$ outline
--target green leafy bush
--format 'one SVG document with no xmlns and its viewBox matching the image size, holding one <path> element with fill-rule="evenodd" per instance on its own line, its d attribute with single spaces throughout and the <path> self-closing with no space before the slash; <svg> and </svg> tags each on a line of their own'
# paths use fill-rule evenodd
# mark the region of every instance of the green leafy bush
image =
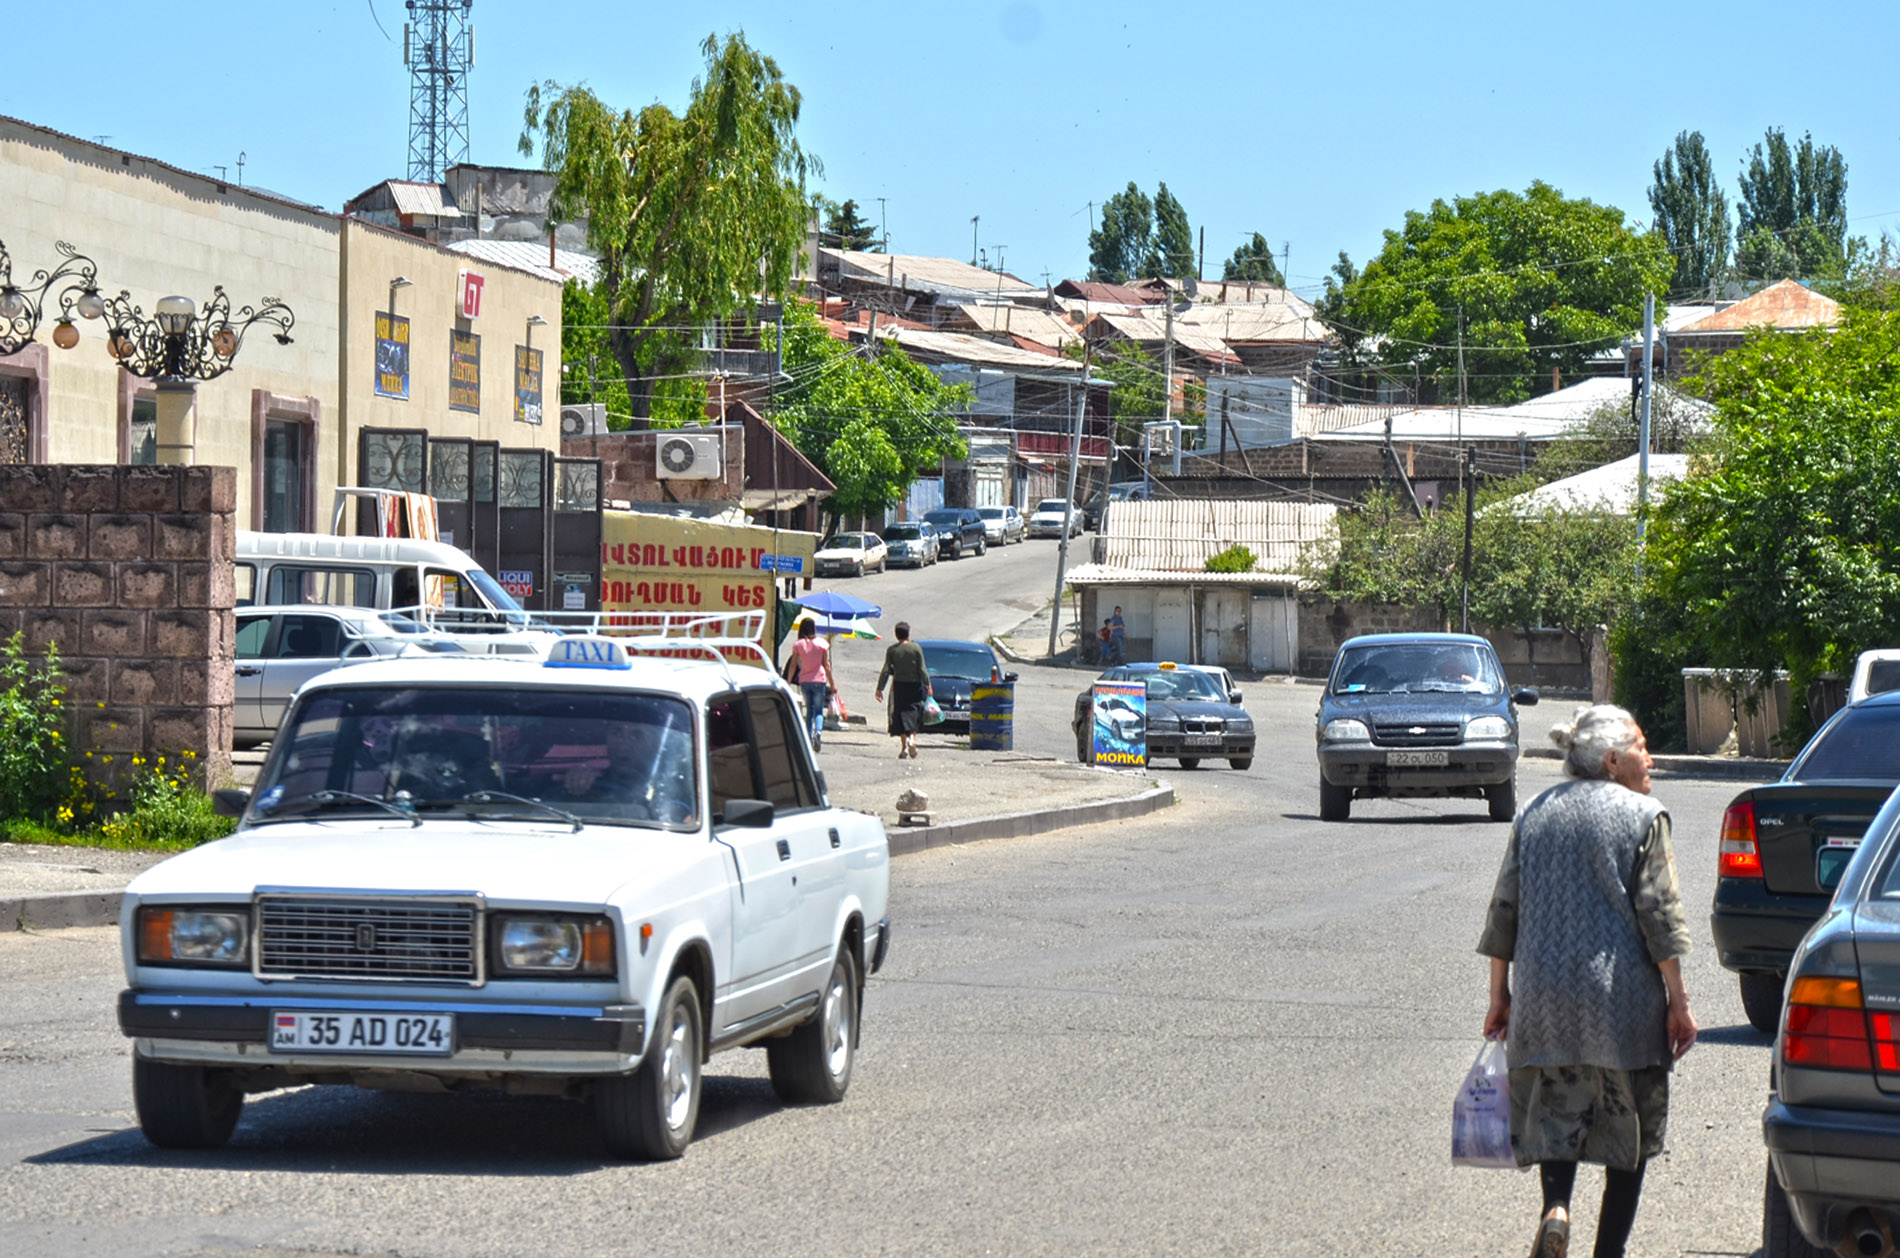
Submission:
<svg viewBox="0 0 1900 1258">
<path fill-rule="evenodd" d="M 1216 573 L 1246 573 L 1255 570 L 1258 561 L 1256 556 L 1247 548 L 1239 544 L 1235 544 L 1207 558 L 1204 565 L 1205 571 Z"/>
<path fill-rule="evenodd" d="M 56 649 L 49 645 L 43 661 L 37 661 L 24 650 L 23 634 L 16 632 L 0 646 L 0 819 L 48 820 L 56 804 L 66 757 L 63 696 Z"/>
</svg>

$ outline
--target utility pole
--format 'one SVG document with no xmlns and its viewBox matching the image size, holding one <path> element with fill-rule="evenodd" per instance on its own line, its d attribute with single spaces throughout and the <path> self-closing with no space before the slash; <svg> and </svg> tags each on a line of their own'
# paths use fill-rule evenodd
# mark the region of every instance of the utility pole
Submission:
<svg viewBox="0 0 1900 1258">
<path fill-rule="evenodd" d="M 973 215 L 971 220 L 973 232 L 973 240 L 971 266 L 978 266 L 978 226 L 980 219 L 980 215 Z"/>
<path fill-rule="evenodd" d="M 876 199 L 880 207 L 880 245 L 888 254 L 888 232 L 886 222 L 886 198 L 879 195 Z"/>
<path fill-rule="evenodd" d="M 1654 340 L 1654 293 L 1646 293 L 1644 311 L 1644 351 L 1639 439 L 1638 496 L 1638 541 L 1640 548 L 1645 541 L 1651 436 L 1651 416 Z"/>
<path fill-rule="evenodd" d="M 1163 419 L 1172 419 L 1172 394 L 1174 351 L 1173 330 L 1174 322 L 1173 299 L 1170 294 L 1164 303 L 1165 311 L 1164 361 L 1163 365 L 1164 409 Z"/>
<path fill-rule="evenodd" d="M 1205 277 L 1205 224 L 1199 229 L 1199 246 L 1196 273 L 1197 281 Z"/>
<path fill-rule="evenodd" d="M 1463 322 L 1462 303 L 1457 306 L 1457 364 L 1458 386 L 1457 413 L 1457 440 L 1462 452 L 1463 443 L 1462 428 L 1462 414 L 1465 397 L 1465 377 L 1463 343 Z"/>
<path fill-rule="evenodd" d="M 1474 517 L 1475 513 L 1475 466 L 1472 450 L 1467 447 L 1462 452 L 1461 479 L 1465 482 L 1464 503 L 1465 511 L 1462 565 L 1460 632 L 1470 633 L 1470 617 L 1469 600 Z"/>
<path fill-rule="evenodd" d="M 1062 606 L 1061 601 L 1066 574 L 1066 565 L 1072 526 L 1071 521 L 1074 510 L 1083 422 L 1087 406 L 1089 374 L 1093 343 L 1087 343 L 1085 349 L 1081 378 L 1080 398 L 1076 409 L 1071 444 L 1067 496 L 1065 507 L 1062 539 L 1060 544 L 1049 643 L 1049 656 L 1056 655 Z"/>
<path fill-rule="evenodd" d="M 1282 288 L 1290 288 L 1290 241 L 1283 241 Z"/>
</svg>

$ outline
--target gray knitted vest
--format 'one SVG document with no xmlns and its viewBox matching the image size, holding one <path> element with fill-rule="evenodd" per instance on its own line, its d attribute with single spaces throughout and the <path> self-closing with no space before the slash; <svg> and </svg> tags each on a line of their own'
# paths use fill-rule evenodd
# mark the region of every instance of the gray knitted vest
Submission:
<svg viewBox="0 0 1900 1258">
<path fill-rule="evenodd" d="M 1510 1067 L 1580 1065 L 1630 1070 L 1667 1063 L 1666 992 L 1658 967 L 1650 958 L 1632 906 L 1631 889 L 1638 850 L 1656 817 L 1665 811 L 1658 801 L 1606 780 L 1569 781 L 1548 790 L 1526 807 L 1518 822 L 1519 900 L 1508 1052 Z"/>
</svg>

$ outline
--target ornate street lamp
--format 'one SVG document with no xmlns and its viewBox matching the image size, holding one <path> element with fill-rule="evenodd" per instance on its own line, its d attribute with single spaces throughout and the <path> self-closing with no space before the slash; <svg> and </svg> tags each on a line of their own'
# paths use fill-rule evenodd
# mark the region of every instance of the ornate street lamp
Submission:
<svg viewBox="0 0 1900 1258">
<path fill-rule="evenodd" d="M 213 297 L 201 312 L 190 298 L 175 295 L 160 298 L 150 318 L 124 292 L 104 301 L 109 353 L 130 373 L 154 381 L 158 389 L 156 428 L 159 463 L 190 463 L 194 443 L 188 430 L 196 382 L 212 380 L 230 370 L 249 329 L 261 323 L 275 328 L 274 339 L 285 346 L 292 343 L 293 312 L 277 298 L 266 297 L 258 308 L 245 306 L 233 314 L 223 288 L 216 285 Z"/>
<path fill-rule="evenodd" d="M 34 340 L 50 291 L 55 293 L 61 315 L 52 334 L 55 345 L 66 350 L 76 345 L 80 336 L 72 317 L 75 312 L 87 319 L 100 318 L 107 306 L 97 287 L 95 263 L 62 240 L 54 246 L 64 260 L 51 271 L 38 270 L 24 287 L 14 284 L 12 277 L 12 258 L 0 241 L 0 358 L 15 353 Z"/>
</svg>

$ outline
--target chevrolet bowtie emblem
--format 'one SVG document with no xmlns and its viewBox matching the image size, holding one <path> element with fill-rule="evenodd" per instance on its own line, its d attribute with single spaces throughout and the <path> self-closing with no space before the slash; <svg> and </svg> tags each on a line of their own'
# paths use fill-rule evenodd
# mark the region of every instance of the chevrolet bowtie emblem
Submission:
<svg viewBox="0 0 1900 1258">
<path fill-rule="evenodd" d="M 1426 728 L 1422 726 L 1414 726 L 1409 728 L 1408 733 L 1415 735 L 1423 735 L 1428 732 Z"/>
</svg>

